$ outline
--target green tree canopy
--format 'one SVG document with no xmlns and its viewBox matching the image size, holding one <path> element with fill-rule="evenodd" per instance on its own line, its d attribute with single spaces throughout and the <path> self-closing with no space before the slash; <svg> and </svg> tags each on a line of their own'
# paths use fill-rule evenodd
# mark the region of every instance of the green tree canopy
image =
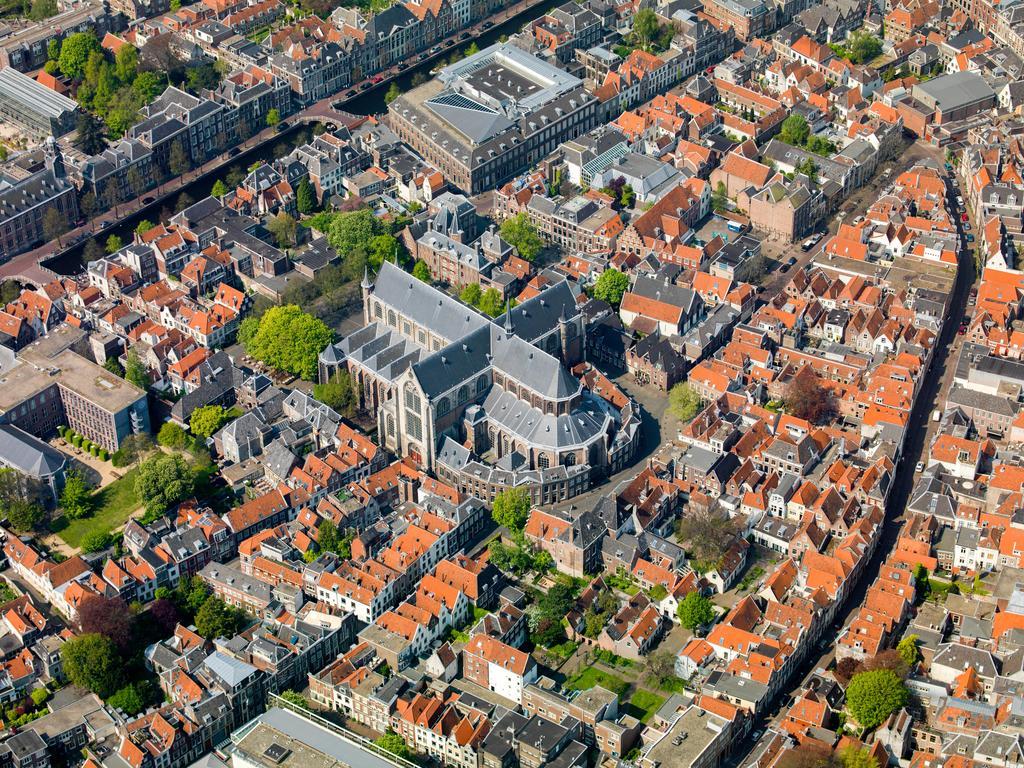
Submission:
<svg viewBox="0 0 1024 768">
<path fill-rule="evenodd" d="M 298 211 L 305 216 L 311 214 L 317 209 L 317 201 L 315 189 L 309 180 L 308 176 L 303 176 L 298 185 L 296 196 L 296 202 Z"/>
<path fill-rule="evenodd" d="M 149 386 L 149 374 L 148 369 L 138 356 L 134 350 L 129 350 L 126 360 L 125 371 L 125 379 L 141 389 L 147 390 Z"/>
<path fill-rule="evenodd" d="M 324 403 L 337 412 L 351 418 L 356 411 L 358 400 L 351 381 L 349 373 L 345 370 L 340 370 L 324 383 L 314 385 L 313 392 L 314 398 Z"/>
<path fill-rule="evenodd" d="M 321 320 L 303 312 L 295 304 L 270 308 L 262 317 L 254 333 L 251 326 L 241 328 L 240 334 L 250 355 L 277 369 L 291 373 L 307 380 L 315 379 L 318 369 L 318 356 L 333 340 L 333 333 Z"/>
<path fill-rule="evenodd" d="M 163 423 L 157 436 L 157 442 L 162 446 L 174 449 L 184 449 L 188 443 L 188 434 L 181 426 L 171 420 Z"/>
<path fill-rule="evenodd" d="M 422 281 L 428 284 L 432 282 L 432 276 L 428 265 L 422 260 L 417 260 L 412 271 L 413 276 Z"/>
<path fill-rule="evenodd" d="M 874 758 L 869 750 L 865 748 L 859 748 L 851 744 L 840 751 L 839 757 L 842 768 L 880 768 L 878 761 Z"/>
<path fill-rule="evenodd" d="M 385 94 L 385 103 L 389 104 L 402 95 L 402 91 L 395 82 L 392 82 Z"/>
<path fill-rule="evenodd" d="M 632 34 L 638 44 L 646 48 L 648 47 L 658 34 L 661 26 L 654 11 L 648 8 L 643 8 L 634 15 L 632 25 Z"/>
<path fill-rule="evenodd" d="M 92 510 L 91 490 L 80 471 L 70 470 L 65 475 L 65 482 L 60 497 L 60 503 L 66 516 L 70 519 L 76 519 L 88 516 Z"/>
<path fill-rule="evenodd" d="M 369 208 L 362 208 L 358 210 L 339 214 L 333 217 L 327 236 L 329 244 L 343 256 L 358 248 L 368 248 L 372 238 L 385 233 L 384 225 L 373 213 Z"/>
<path fill-rule="evenodd" d="M 497 524 L 504 527 L 511 532 L 521 532 L 527 521 L 531 506 L 531 501 L 527 489 L 520 487 L 506 489 L 496 494 L 492 508 L 492 517 Z"/>
<path fill-rule="evenodd" d="M 237 417 L 238 412 L 229 411 L 218 405 L 211 405 L 195 409 L 190 416 L 190 427 L 192 434 L 204 439 L 210 437 L 227 423 Z"/>
<path fill-rule="evenodd" d="M 381 748 L 399 757 L 409 760 L 413 758 L 414 754 L 402 737 L 391 729 L 389 727 L 387 732 L 375 739 L 374 743 Z"/>
<path fill-rule="evenodd" d="M 465 303 L 471 306 L 477 306 L 480 300 L 482 293 L 481 286 L 475 282 L 464 287 L 460 293 L 460 299 Z"/>
<path fill-rule="evenodd" d="M 102 54 L 102 49 L 94 33 L 90 31 L 74 33 L 64 39 L 61 45 L 58 63 L 61 73 L 75 80 L 80 80 L 84 77 L 86 65 L 92 53 Z"/>
<path fill-rule="evenodd" d="M 806 120 L 803 116 L 796 114 L 792 114 L 783 121 L 780 133 L 780 139 L 789 144 L 796 146 L 803 146 L 810 134 L 809 126 Z"/>
<path fill-rule="evenodd" d="M 505 308 L 500 294 L 497 289 L 493 287 L 489 287 L 483 292 L 477 305 L 480 310 L 491 317 L 496 317 L 502 314 Z"/>
<path fill-rule="evenodd" d="M 129 44 L 123 44 L 117 51 L 115 55 L 115 73 L 117 77 L 122 83 L 129 84 L 133 82 L 137 74 L 138 64 L 138 49 Z"/>
<path fill-rule="evenodd" d="M 244 625 L 246 620 L 244 612 L 229 606 L 217 597 L 209 597 L 203 603 L 196 614 L 195 619 L 196 628 L 199 634 L 208 640 L 213 640 L 219 637 L 233 638 Z"/>
<path fill-rule="evenodd" d="M 545 246 L 537 229 L 529 219 L 525 213 L 520 213 L 515 216 L 509 218 L 502 222 L 500 229 L 501 237 L 514 247 L 522 258 L 532 262 L 539 256 Z"/>
<path fill-rule="evenodd" d="M 848 709 L 862 727 L 872 729 L 884 722 L 889 716 L 907 703 L 909 695 L 904 683 L 896 673 L 888 669 L 876 669 L 856 674 L 852 679 L 846 691 Z"/>
<path fill-rule="evenodd" d="M 211 189 L 211 194 L 213 197 L 220 198 L 227 194 L 228 190 L 227 186 L 221 179 L 217 179 L 214 183 Z"/>
<path fill-rule="evenodd" d="M 682 421 L 688 422 L 694 418 L 701 408 L 702 400 L 699 394 L 688 383 L 682 382 L 672 387 L 669 393 L 669 411 Z"/>
<path fill-rule="evenodd" d="M 93 633 L 73 638 L 65 642 L 61 649 L 64 672 L 73 683 L 95 693 L 103 699 L 109 696 L 121 687 L 123 664 L 112 641 L 104 635 Z"/>
<path fill-rule="evenodd" d="M 629 280 L 628 276 L 614 268 L 609 268 L 604 270 L 595 285 L 593 293 L 594 297 L 617 307 L 621 301 L 622 297 L 629 287 Z"/>
<path fill-rule="evenodd" d="M 150 513 L 161 513 L 166 511 L 170 506 L 187 498 L 193 491 L 195 479 L 193 470 L 181 455 L 157 453 L 140 464 L 135 483 L 135 492 Z"/>
<path fill-rule="evenodd" d="M 6 506 L 7 523 L 16 531 L 25 533 L 35 529 L 45 518 L 45 510 L 38 502 L 25 498 L 18 498 L 10 501 Z"/>
<path fill-rule="evenodd" d="M 137 714 L 145 708 L 145 702 L 143 697 L 135 684 L 129 684 L 119 689 L 111 696 L 106 701 L 107 705 L 115 709 L 121 710 L 130 716 Z"/>
<path fill-rule="evenodd" d="M 285 248 L 295 244 L 297 229 L 297 222 L 288 212 L 281 211 L 269 219 L 267 223 L 267 229 L 275 239 L 278 247 Z"/>
<path fill-rule="evenodd" d="M 271 108 L 266 115 L 266 122 L 268 126 L 273 127 L 277 125 L 281 122 L 281 117 L 279 109 L 275 108 Z"/>
<path fill-rule="evenodd" d="M 918 663 L 922 657 L 918 645 L 919 637 L 915 634 L 909 634 L 902 639 L 898 644 L 896 648 L 897 652 L 902 660 L 906 663 L 908 667 L 912 667 Z"/>
<path fill-rule="evenodd" d="M 708 624 L 714 619 L 714 611 L 711 601 L 695 589 L 686 595 L 677 608 L 677 615 L 682 625 L 691 631 L 696 631 L 698 627 Z"/>
</svg>

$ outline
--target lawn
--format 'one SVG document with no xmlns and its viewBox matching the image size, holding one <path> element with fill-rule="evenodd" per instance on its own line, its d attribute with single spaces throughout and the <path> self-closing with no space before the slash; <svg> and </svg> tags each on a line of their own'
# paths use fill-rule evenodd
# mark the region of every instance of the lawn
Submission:
<svg viewBox="0 0 1024 768">
<path fill-rule="evenodd" d="M 642 723 L 646 723 L 658 710 L 665 703 L 665 698 L 648 690 L 638 689 L 630 699 L 627 706 L 628 713 L 639 719 Z"/>
<path fill-rule="evenodd" d="M 92 498 L 94 511 L 89 517 L 67 521 L 63 517 L 55 521 L 54 530 L 71 547 L 80 547 L 86 537 L 95 532 L 108 533 L 120 527 L 141 504 L 134 488 L 138 468 L 133 468 L 120 478 L 95 492 Z"/>
<path fill-rule="evenodd" d="M 576 673 L 567 679 L 564 684 L 566 688 L 577 690 L 587 690 L 599 685 L 615 693 L 621 697 L 629 687 L 628 683 L 621 678 L 593 667 L 588 667 Z"/>
</svg>

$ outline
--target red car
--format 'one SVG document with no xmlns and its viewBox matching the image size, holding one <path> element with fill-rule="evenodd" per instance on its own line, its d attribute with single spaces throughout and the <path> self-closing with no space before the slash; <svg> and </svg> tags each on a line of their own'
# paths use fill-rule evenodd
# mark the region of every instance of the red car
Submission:
<svg viewBox="0 0 1024 768">
<path fill-rule="evenodd" d="M 375 84 L 379 83 L 383 80 L 383 76 L 379 75 L 377 75 L 370 79 Z"/>
<path fill-rule="evenodd" d="M 969 219 L 969 217 L 967 213 L 963 213 L 961 217 L 961 221 L 966 223 Z"/>
</svg>

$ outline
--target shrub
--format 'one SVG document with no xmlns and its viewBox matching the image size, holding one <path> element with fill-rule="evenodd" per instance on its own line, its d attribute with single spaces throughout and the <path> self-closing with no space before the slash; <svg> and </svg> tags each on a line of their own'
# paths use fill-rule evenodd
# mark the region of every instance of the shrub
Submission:
<svg viewBox="0 0 1024 768">
<path fill-rule="evenodd" d="M 101 448 L 98 456 L 101 461 L 107 461 L 109 457 L 108 450 Z"/>
<path fill-rule="evenodd" d="M 77 448 L 77 447 L 81 447 L 83 439 L 82 436 L 76 433 L 72 437 L 71 441 L 73 445 Z"/>
<path fill-rule="evenodd" d="M 99 552 L 107 548 L 110 544 L 110 536 L 105 532 L 97 531 L 86 535 L 82 541 L 82 548 L 84 552 L 89 553 Z"/>
<path fill-rule="evenodd" d="M 97 457 L 99 453 L 99 447 L 94 443 L 89 446 L 89 451 L 92 456 Z"/>
</svg>

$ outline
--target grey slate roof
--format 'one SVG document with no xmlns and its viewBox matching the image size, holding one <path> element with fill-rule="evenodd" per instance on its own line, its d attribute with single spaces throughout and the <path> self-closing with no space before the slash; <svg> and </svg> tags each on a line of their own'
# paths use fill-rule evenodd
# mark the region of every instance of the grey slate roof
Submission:
<svg viewBox="0 0 1024 768">
<path fill-rule="evenodd" d="M 66 466 L 66 459 L 61 453 L 44 442 L 15 426 L 7 424 L 0 424 L 0 464 L 12 467 L 35 478 L 45 478 L 59 473 Z"/>
</svg>

